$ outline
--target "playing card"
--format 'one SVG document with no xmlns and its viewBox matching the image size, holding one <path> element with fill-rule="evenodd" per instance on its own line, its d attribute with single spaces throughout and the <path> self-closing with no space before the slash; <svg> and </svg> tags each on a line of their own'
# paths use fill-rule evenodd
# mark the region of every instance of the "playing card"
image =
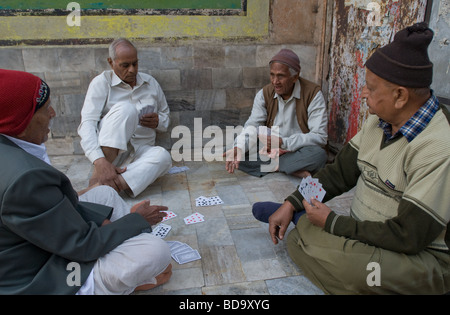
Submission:
<svg viewBox="0 0 450 315">
<path fill-rule="evenodd" d="M 172 253 L 172 249 L 173 250 L 177 247 L 183 244 L 184 243 L 182 243 L 178 241 L 167 241 L 167 245 L 168 244 L 171 251 Z"/>
<path fill-rule="evenodd" d="M 183 253 L 175 254 L 175 260 L 180 264 L 182 264 L 197 260 L 201 258 L 197 250 L 194 250 L 186 252 Z"/>
<path fill-rule="evenodd" d="M 169 241 L 167 242 L 171 251 L 171 255 L 172 257 L 177 263 L 182 264 L 196 260 L 201 258 L 197 250 L 192 249 L 190 246 L 184 243 L 176 241 Z"/>
<path fill-rule="evenodd" d="M 144 107 L 140 109 L 139 115 L 139 119 L 140 119 L 145 115 L 151 113 L 153 113 L 155 111 L 155 107 L 152 105 L 143 105 Z"/>
<path fill-rule="evenodd" d="M 177 216 L 175 213 L 169 210 L 170 211 L 163 211 L 161 212 L 166 212 L 167 214 L 162 220 L 161 222 L 164 222 L 168 220 Z"/>
<path fill-rule="evenodd" d="M 224 203 L 220 197 L 219 196 L 207 197 L 201 196 L 197 198 L 196 199 L 196 206 L 208 206 L 222 204 Z"/>
<path fill-rule="evenodd" d="M 316 178 L 311 178 L 313 177 L 309 176 L 306 178 L 302 179 L 302 180 L 298 188 L 299 192 L 301 193 L 305 200 L 306 200 L 310 203 L 311 202 L 311 198 L 313 198 L 321 202 L 323 199 L 326 193 L 322 186 Z"/>
<path fill-rule="evenodd" d="M 224 203 L 219 196 L 212 196 L 214 197 L 210 197 L 209 200 L 210 205 L 224 204 L 222 203 Z"/>
<path fill-rule="evenodd" d="M 205 220 L 203 215 L 197 212 L 184 218 L 184 221 L 186 225 L 194 224 L 195 223 L 204 222 Z"/>
<path fill-rule="evenodd" d="M 198 196 L 200 197 L 196 198 L 196 206 L 207 206 L 209 205 L 208 198 L 207 198 L 203 196 Z"/>
<path fill-rule="evenodd" d="M 183 172 L 188 170 L 190 169 L 186 166 L 176 167 L 178 166 L 174 166 L 167 172 L 170 174 L 174 174 Z"/>
<path fill-rule="evenodd" d="M 323 199 L 326 193 L 324 189 L 320 186 L 321 187 L 317 188 L 315 193 L 312 197 L 317 200 L 321 202 L 322 202 Z"/>
<path fill-rule="evenodd" d="M 172 226 L 161 223 L 155 227 L 151 233 L 151 234 L 156 236 L 160 238 L 165 238 L 170 231 Z"/>
</svg>

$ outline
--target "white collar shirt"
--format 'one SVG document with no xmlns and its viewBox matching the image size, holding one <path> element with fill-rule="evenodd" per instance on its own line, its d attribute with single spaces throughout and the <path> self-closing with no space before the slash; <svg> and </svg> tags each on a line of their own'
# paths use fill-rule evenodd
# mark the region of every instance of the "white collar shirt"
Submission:
<svg viewBox="0 0 450 315">
<path fill-rule="evenodd" d="M 136 78 L 136 86 L 132 87 L 128 84 L 122 81 L 112 70 L 107 70 L 93 79 L 89 86 L 81 113 L 82 119 L 77 131 L 81 138 L 80 143 L 88 159 L 92 162 L 99 158 L 105 157 L 98 143 L 98 127 L 101 120 L 116 103 L 123 102 L 128 102 L 135 105 L 139 111 L 143 104 L 154 106 L 159 117 L 159 126 L 155 129 L 147 130 L 145 137 L 141 136 L 139 142 L 151 145 L 155 145 L 156 132 L 163 132 L 167 131 L 170 120 L 170 111 L 163 91 L 158 82 L 151 76 L 147 74 L 139 72 Z"/>
<path fill-rule="evenodd" d="M 279 136 L 282 138 L 283 143 L 281 149 L 293 152 L 305 146 L 314 145 L 325 146 L 328 139 L 328 115 L 325 100 L 321 91 L 319 91 L 310 104 L 308 108 L 308 127 L 310 132 L 306 134 L 302 132 L 298 123 L 296 112 L 296 100 L 301 98 L 301 88 L 299 79 L 295 84 L 293 92 L 291 96 L 288 100 L 284 100 L 281 96 L 275 93 L 274 98 L 278 98 L 278 111 L 274 121 L 273 126 L 278 127 Z M 267 111 L 262 88 L 255 97 L 251 115 L 245 124 L 243 132 L 236 138 L 235 145 L 244 151 L 244 152 L 256 144 L 256 136 L 253 135 L 255 128 L 250 127 L 264 126 L 267 119 Z"/>
<path fill-rule="evenodd" d="M 47 163 L 51 166 L 51 163 L 48 155 L 47 152 L 46 146 L 43 144 L 38 145 L 36 144 L 21 140 L 22 139 L 15 138 L 7 135 L 1 134 L 10 140 L 25 151 L 30 154 Z"/>
</svg>

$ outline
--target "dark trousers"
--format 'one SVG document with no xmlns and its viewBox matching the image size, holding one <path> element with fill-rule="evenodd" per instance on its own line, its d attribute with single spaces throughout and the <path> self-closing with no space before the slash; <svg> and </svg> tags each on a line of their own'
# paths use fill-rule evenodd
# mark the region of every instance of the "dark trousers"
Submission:
<svg viewBox="0 0 450 315">
<path fill-rule="evenodd" d="M 315 173 L 319 170 L 324 167 L 327 161 L 327 154 L 325 150 L 319 146 L 306 146 L 294 152 L 289 152 L 284 154 L 279 157 L 279 172 L 283 172 L 287 174 L 291 174 L 299 170 L 308 171 L 311 173 Z M 248 152 L 245 157 L 245 161 L 241 161 L 239 165 L 239 170 L 240 170 L 256 177 L 261 177 L 270 173 L 268 172 L 261 172 L 261 165 L 268 165 L 271 161 L 262 161 L 258 152 L 257 161 L 250 161 Z"/>
<path fill-rule="evenodd" d="M 268 223 L 269 218 L 274 212 L 280 208 L 282 204 L 278 203 L 270 202 L 258 202 L 254 204 L 253 205 L 252 210 L 254 217 L 258 220 L 262 222 Z M 299 219 L 305 212 L 306 211 L 303 211 L 299 212 L 295 212 L 292 219 L 292 222 L 296 225 Z"/>
</svg>

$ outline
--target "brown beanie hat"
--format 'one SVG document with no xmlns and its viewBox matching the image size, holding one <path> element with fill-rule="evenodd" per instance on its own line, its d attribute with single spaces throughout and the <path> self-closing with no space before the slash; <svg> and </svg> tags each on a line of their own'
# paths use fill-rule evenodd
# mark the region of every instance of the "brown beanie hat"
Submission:
<svg viewBox="0 0 450 315">
<path fill-rule="evenodd" d="M 286 65 L 293 69 L 299 73 L 301 69 L 300 65 L 300 61 L 298 55 L 293 52 L 292 50 L 288 49 L 281 49 L 279 53 L 272 58 L 269 64 L 270 64 L 274 62 L 278 62 Z"/>
<path fill-rule="evenodd" d="M 433 65 L 428 56 L 428 47 L 432 40 L 434 35 L 433 31 L 430 29 L 426 23 L 417 23 L 398 32 L 395 36 L 393 42 L 377 50 L 366 62 L 366 67 L 371 71 L 380 77 L 392 83 L 406 87 L 417 88 L 430 87 L 433 77 Z"/>
</svg>

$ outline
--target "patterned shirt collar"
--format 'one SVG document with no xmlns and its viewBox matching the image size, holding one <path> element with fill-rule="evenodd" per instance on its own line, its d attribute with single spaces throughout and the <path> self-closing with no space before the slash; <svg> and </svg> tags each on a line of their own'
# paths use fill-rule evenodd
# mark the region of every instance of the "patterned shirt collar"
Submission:
<svg viewBox="0 0 450 315">
<path fill-rule="evenodd" d="M 392 125 L 388 123 L 380 118 L 378 127 L 382 128 L 386 137 L 385 142 L 389 141 L 401 135 L 405 137 L 408 142 L 411 142 L 416 137 L 423 131 L 439 109 L 439 102 L 437 98 L 432 91 L 432 96 L 428 100 L 407 122 L 400 128 L 396 134 L 392 135 Z"/>
</svg>

